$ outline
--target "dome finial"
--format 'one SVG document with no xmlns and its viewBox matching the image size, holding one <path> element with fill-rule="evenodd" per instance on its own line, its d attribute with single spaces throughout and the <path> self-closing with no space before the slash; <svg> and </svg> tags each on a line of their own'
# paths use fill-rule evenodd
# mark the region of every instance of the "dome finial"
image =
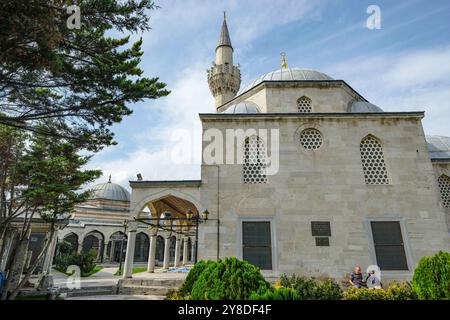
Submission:
<svg viewBox="0 0 450 320">
<path fill-rule="evenodd" d="M 282 64 L 281 62 L 282 69 L 286 69 L 287 67 L 286 58 L 286 54 L 283 52 L 280 54 L 282 58 Z"/>
<path fill-rule="evenodd" d="M 111 175 L 110 173 L 108 183 L 111 183 Z"/>
<path fill-rule="evenodd" d="M 224 11 L 224 20 L 226 20 L 226 11 Z"/>
</svg>

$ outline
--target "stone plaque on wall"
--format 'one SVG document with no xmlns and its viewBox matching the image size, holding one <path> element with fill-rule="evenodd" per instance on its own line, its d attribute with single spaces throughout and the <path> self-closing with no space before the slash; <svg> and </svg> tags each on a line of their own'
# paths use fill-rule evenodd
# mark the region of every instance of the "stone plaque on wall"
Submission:
<svg viewBox="0 0 450 320">
<path fill-rule="evenodd" d="M 331 231 L 330 222 L 328 221 L 313 221 L 312 220 L 311 225 L 312 236 L 324 237 L 328 237 L 331 236 Z"/>
<path fill-rule="evenodd" d="M 329 246 L 329 238 L 327 237 L 315 237 L 316 246 Z"/>
</svg>

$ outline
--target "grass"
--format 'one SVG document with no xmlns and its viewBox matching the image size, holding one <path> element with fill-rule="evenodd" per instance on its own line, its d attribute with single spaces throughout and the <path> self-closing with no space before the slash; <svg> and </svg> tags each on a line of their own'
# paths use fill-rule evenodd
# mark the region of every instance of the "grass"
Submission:
<svg viewBox="0 0 450 320">
<path fill-rule="evenodd" d="M 97 266 L 89 272 L 87 273 L 83 273 L 82 272 L 81 277 L 88 277 L 98 272 L 104 268 L 102 267 Z M 54 269 L 56 270 L 62 273 L 63 273 L 68 276 L 72 276 L 75 271 L 71 272 L 66 272 L 62 270 Z"/>
<path fill-rule="evenodd" d="M 133 274 L 139 273 L 147 271 L 147 268 L 143 267 L 133 267 L 132 274 Z M 122 275 L 123 271 L 122 267 L 121 269 L 117 271 L 114 275 L 118 276 L 121 275 Z"/>
</svg>

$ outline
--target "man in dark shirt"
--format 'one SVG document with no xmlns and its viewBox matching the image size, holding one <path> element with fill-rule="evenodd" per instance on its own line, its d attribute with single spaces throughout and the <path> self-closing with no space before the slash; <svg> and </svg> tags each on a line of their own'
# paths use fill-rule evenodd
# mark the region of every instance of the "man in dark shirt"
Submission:
<svg viewBox="0 0 450 320">
<path fill-rule="evenodd" d="M 358 265 L 356 265 L 353 272 L 351 273 L 351 277 L 349 281 L 353 287 L 357 288 L 361 288 L 363 280 L 363 277 L 361 271 L 361 267 Z"/>
</svg>

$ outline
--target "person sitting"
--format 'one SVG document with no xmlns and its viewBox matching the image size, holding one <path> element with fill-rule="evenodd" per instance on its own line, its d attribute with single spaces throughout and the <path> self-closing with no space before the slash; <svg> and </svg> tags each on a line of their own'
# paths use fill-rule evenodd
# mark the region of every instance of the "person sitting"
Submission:
<svg viewBox="0 0 450 320">
<path fill-rule="evenodd" d="M 376 270 L 373 270 L 369 271 L 366 281 L 367 288 L 372 289 L 381 289 L 382 287 L 382 285 L 380 279 L 376 276 L 375 271 Z"/>
<path fill-rule="evenodd" d="M 361 288 L 363 285 L 363 277 L 361 271 L 361 267 L 358 265 L 356 265 L 353 272 L 352 271 L 351 276 L 349 281 L 352 286 L 356 288 Z"/>
</svg>

